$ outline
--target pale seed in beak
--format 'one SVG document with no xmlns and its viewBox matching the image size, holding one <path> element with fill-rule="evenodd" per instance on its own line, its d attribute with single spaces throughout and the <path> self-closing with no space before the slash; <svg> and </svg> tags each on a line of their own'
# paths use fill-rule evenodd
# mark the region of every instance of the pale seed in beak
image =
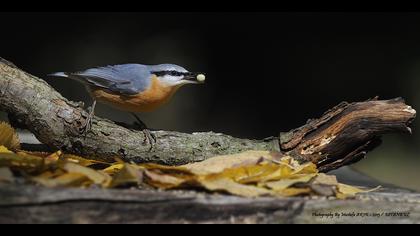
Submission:
<svg viewBox="0 0 420 236">
<path fill-rule="evenodd" d="M 205 75 L 203 74 L 198 74 L 196 78 L 198 82 L 204 82 L 205 80 Z"/>
</svg>

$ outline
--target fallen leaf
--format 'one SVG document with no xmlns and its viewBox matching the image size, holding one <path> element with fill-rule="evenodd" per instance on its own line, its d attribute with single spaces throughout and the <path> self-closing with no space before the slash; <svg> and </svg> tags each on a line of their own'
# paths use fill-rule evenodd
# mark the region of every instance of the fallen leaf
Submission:
<svg viewBox="0 0 420 236">
<path fill-rule="evenodd" d="M 313 181 L 312 184 L 321 184 L 326 185 L 337 186 L 338 184 L 338 182 L 336 176 L 332 175 L 327 175 L 323 173 L 319 173 Z"/>
<path fill-rule="evenodd" d="M 103 168 L 103 172 L 104 172 L 112 176 L 113 175 L 117 173 L 122 169 L 123 169 L 125 164 L 123 163 L 116 163 L 118 164 L 114 164 L 104 169 Z"/>
<path fill-rule="evenodd" d="M 181 166 L 182 167 L 197 175 L 203 175 L 215 173 L 219 173 L 226 169 L 234 168 L 234 167 L 250 165 L 255 165 L 260 162 L 264 160 L 280 160 L 281 154 L 279 153 L 267 151 L 247 151 L 240 153 L 236 154 L 228 155 L 217 156 L 206 160 L 202 162 L 193 163 Z"/>
<path fill-rule="evenodd" d="M 113 174 L 112 179 L 108 186 L 105 187 L 112 187 L 110 188 L 121 186 L 133 184 L 140 185 L 143 181 L 143 176 L 144 170 L 141 170 L 135 166 L 131 164 L 123 163 L 121 169 L 115 173 Z"/>
<path fill-rule="evenodd" d="M 277 172 L 273 173 L 270 175 L 265 177 L 258 182 L 262 182 L 275 181 L 284 179 L 288 179 L 292 178 L 293 179 L 303 177 L 309 175 L 313 176 L 313 175 L 318 173 L 318 171 L 315 164 L 311 163 L 306 163 L 298 166 L 294 165 L 285 164 L 284 162 L 280 162 L 279 165 L 284 166 L 277 171 Z"/>
<path fill-rule="evenodd" d="M 235 178 L 236 181 L 243 184 L 253 184 L 265 182 L 278 179 L 285 178 L 292 173 L 292 169 L 286 165 L 270 163 L 265 162 L 256 165 L 237 168 L 236 171 L 241 170 L 246 172 L 242 174 L 240 173 L 236 173 L 237 176 Z"/>
<path fill-rule="evenodd" d="M 224 178 L 202 178 L 199 182 L 201 186 L 208 190 L 213 191 L 220 191 L 225 192 L 236 195 L 246 197 L 250 197 L 267 196 L 274 194 L 269 190 L 250 185 L 246 185 L 238 183 L 230 179 Z"/>
<path fill-rule="evenodd" d="M 246 197 L 252 197 L 270 195 L 288 196 L 296 194 L 297 195 L 309 192 L 308 188 L 301 190 L 297 189 L 283 192 L 278 188 L 274 190 L 262 184 L 269 181 L 284 179 L 294 177 L 302 179 L 294 182 L 302 182 L 305 176 L 307 182 L 314 177 L 317 171 L 313 164 L 298 165 L 289 158 L 284 160 L 278 159 L 279 155 L 274 155 L 270 152 L 251 151 L 240 154 L 216 157 L 202 162 L 176 167 L 170 167 L 153 164 L 141 165 L 147 169 L 145 173 L 148 184 L 155 187 L 164 189 L 179 188 L 202 188 L 211 191 L 215 191 L 224 192 Z M 302 173 L 311 172 L 308 177 Z M 239 156 L 239 160 L 234 159 Z"/>
<path fill-rule="evenodd" d="M 42 185 L 46 187 L 78 187 L 82 186 L 85 182 L 89 180 L 86 175 L 78 173 L 65 173 L 63 174 L 58 176 L 54 178 L 51 178 L 51 176 L 41 176 L 33 177 L 31 180 Z"/>
<path fill-rule="evenodd" d="M 212 178 L 228 178 L 233 180 L 236 182 L 243 184 L 252 184 L 260 182 L 260 180 L 265 179 L 270 179 L 267 177 L 272 176 L 273 178 L 278 177 L 276 174 L 280 175 L 285 172 L 290 168 L 288 167 L 266 162 L 262 162 L 262 163 L 250 165 L 234 167 L 235 168 L 226 169 L 219 173 L 206 175 Z"/>
<path fill-rule="evenodd" d="M 80 165 L 83 166 L 87 167 L 92 165 L 97 164 L 111 165 L 111 163 L 100 161 L 89 159 L 84 158 L 76 155 L 69 154 L 65 154 L 63 155 L 62 155 L 61 159 L 64 161 L 75 163 Z"/>
<path fill-rule="evenodd" d="M 38 171 L 42 171 L 45 167 L 43 158 L 35 156 L 29 155 L 20 155 L 13 153 L 0 153 L 0 167 L 8 167 L 25 170 Z"/>
<path fill-rule="evenodd" d="M 159 173 L 155 171 L 151 170 L 147 170 L 144 172 L 146 183 L 154 187 L 164 189 L 170 189 L 174 188 L 179 187 L 188 180 L 181 178 L 169 175 L 170 174 Z"/>
<path fill-rule="evenodd" d="M 55 152 L 45 157 L 44 156 L 44 161 L 46 165 L 49 165 L 56 164 L 59 160 L 62 155 L 62 152 L 60 151 L 56 151 L 58 152 Z"/>
<path fill-rule="evenodd" d="M 24 176 L 37 183 L 47 187 L 88 187 L 94 184 L 107 188 L 111 188 L 134 185 L 139 186 L 146 184 L 152 187 L 162 189 L 202 189 L 212 192 L 218 192 L 247 197 L 272 196 L 284 197 L 304 195 L 312 195 L 335 196 L 340 199 L 351 197 L 358 193 L 367 191 L 349 185 L 339 184 L 335 176 L 319 173 L 315 164 L 311 163 L 300 164 L 290 156 L 286 156 L 280 153 L 265 151 L 249 151 L 241 153 L 214 157 L 202 162 L 178 166 L 167 166 L 149 163 L 139 165 L 126 163 L 117 159 L 114 163 L 110 163 L 87 159 L 75 155 L 65 154 L 60 151 L 49 153 L 30 152 L 19 150 L 15 153 L 6 146 L 0 146 L 0 167 L 8 167 L 0 169 L 0 181 L 9 181 L 14 177 L 8 168 L 21 171 Z"/>
<path fill-rule="evenodd" d="M 0 145 L 3 146 L 4 146 L 10 150 L 16 150 L 20 149 L 20 142 L 17 134 L 13 128 L 7 123 L 3 122 L 0 122 Z"/>
<path fill-rule="evenodd" d="M 337 186 L 338 189 L 337 198 L 341 199 L 345 199 L 349 197 L 354 197 L 356 194 L 361 193 L 365 193 L 375 191 L 381 188 L 381 186 L 376 187 L 376 188 L 365 190 L 364 190 L 360 188 L 344 184 L 339 183 Z"/>
<path fill-rule="evenodd" d="M 282 190 L 274 191 L 279 195 L 285 197 L 299 196 L 302 195 L 309 195 L 312 191 L 312 189 L 307 187 L 299 188 L 291 187 Z"/>
<path fill-rule="evenodd" d="M 0 153 L 13 153 L 13 152 L 9 150 L 9 149 L 4 146 L 0 146 Z"/>
<path fill-rule="evenodd" d="M 304 175 L 305 174 L 309 174 L 318 173 L 318 170 L 315 164 L 311 162 L 307 162 L 309 163 L 300 164 L 299 166 L 294 167 L 294 170 L 293 175 L 297 175 L 300 174 Z"/>
<path fill-rule="evenodd" d="M 340 193 L 339 189 L 339 185 L 335 176 L 326 175 L 318 172 L 315 164 L 311 163 L 300 164 L 291 157 L 271 152 L 259 151 L 248 151 L 238 154 L 218 156 L 201 162 L 180 166 L 165 166 L 154 164 L 146 164 L 141 166 L 145 168 L 146 183 L 154 187 L 163 189 L 186 188 L 202 188 L 208 191 L 214 191 L 223 192 L 246 197 L 252 197 L 269 195 L 274 196 L 320 195 L 327 196 L 347 197 L 352 196 L 358 192 L 354 189 L 350 189 L 343 186 Z"/>
<path fill-rule="evenodd" d="M 78 164 L 72 163 L 68 162 L 70 163 L 65 163 L 62 168 L 69 173 L 73 173 L 80 174 L 85 176 L 93 182 L 93 183 L 104 186 L 109 186 L 109 185 L 112 180 L 112 179 L 109 175 L 104 172 L 95 170 L 87 167 L 82 166 Z"/>
<path fill-rule="evenodd" d="M 276 181 L 264 183 L 261 185 L 263 185 L 277 192 L 280 192 L 298 183 L 306 183 L 308 182 L 316 176 L 318 174 L 306 174 L 308 175 L 304 175 L 297 177 L 299 178 L 294 178 L 284 179 Z"/>
</svg>

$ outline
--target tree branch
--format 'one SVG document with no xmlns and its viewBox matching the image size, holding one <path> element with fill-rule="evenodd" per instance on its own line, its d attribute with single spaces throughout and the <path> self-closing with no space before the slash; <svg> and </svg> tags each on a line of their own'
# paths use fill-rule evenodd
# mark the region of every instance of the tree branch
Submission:
<svg viewBox="0 0 420 236">
<path fill-rule="evenodd" d="M 115 156 L 127 161 L 142 162 L 154 162 L 171 165 L 200 161 L 213 156 L 218 155 L 235 153 L 247 150 L 268 150 L 285 152 L 295 157 L 301 162 L 311 161 L 318 165 L 322 171 L 328 171 L 359 160 L 369 151 L 377 146 L 380 135 L 391 132 L 410 132 L 408 126 L 414 118 L 416 113 L 412 108 L 406 105 L 402 99 L 386 100 L 381 101 L 373 100 L 357 103 L 343 103 L 324 114 L 320 119 L 312 120 L 305 125 L 288 133 L 282 133 L 279 138 L 269 138 L 262 140 L 249 140 L 235 138 L 227 135 L 210 132 L 189 134 L 166 131 L 153 131 L 158 141 L 155 148 L 149 152 L 149 145 L 143 145 L 144 136 L 142 132 L 120 126 L 111 121 L 97 117 L 93 119 L 92 130 L 85 135 L 80 135 L 80 130 L 84 125 L 88 115 L 80 103 L 68 101 L 44 81 L 19 69 L 11 63 L 0 58 L 0 109 L 12 115 L 18 122 L 23 124 L 43 143 L 54 149 L 60 149 L 70 153 L 107 161 L 112 161 Z"/>
</svg>

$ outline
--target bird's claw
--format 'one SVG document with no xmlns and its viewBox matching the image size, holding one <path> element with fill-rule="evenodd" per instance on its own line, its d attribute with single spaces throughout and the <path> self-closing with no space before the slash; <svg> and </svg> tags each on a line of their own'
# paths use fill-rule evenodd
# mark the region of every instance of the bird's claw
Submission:
<svg viewBox="0 0 420 236">
<path fill-rule="evenodd" d="M 147 145 L 148 142 L 150 145 L 149 151 L 151 151 L 155 145 L 157 141 L 157 139 L 155 135 L 156 134 L 151 133 L 149 129 L 143 129 L 142 131 L 144 135 L 143 145 Z"/>
<path fill-rule="evenodd" d="M 92 129 L 92 123 L 93 117 L 89 116 L 90 117 L 87 117 L 84 125 L 79 129 L 81 131 L 79 131 L 80 133 L 85 135 L 86 136 L 88 132 L 90 132 Z"/>
<path fill-rule="evenodd" d="M 83 125 L 79 130 L 80 134 L 84 134 L 86 136 L 88 132 L 90 132 L 92 129 L 94 113 L 93 107 L 89 107 L 88 110 L 88 114 L 89 114 L 86 119 L 84 124 Z"/>
<path fill-rule="evenodd" d="M 157 140 L 156 136 L 152 133 L 150 131 L 145 124 L 136 114 L 132 113 L 131 114 L 135 117 L 136 121 L 134 124 L 135 126 L 139 127 L 139 131 L 140 130 L 143 132 L 144 136 L 143 145 L 146 145 L 148 142 L 150 145 L 149 151 L 151 151 L 157 142 Z"/>
</svg>

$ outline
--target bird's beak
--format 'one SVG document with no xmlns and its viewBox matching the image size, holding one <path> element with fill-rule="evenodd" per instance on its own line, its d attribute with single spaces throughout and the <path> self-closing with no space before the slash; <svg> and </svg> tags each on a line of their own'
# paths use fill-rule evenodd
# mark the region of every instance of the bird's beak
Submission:
<svg viewBox="0 0 420 236">
<path fill-rule="evenodd" d="M 204 74 L 202 73 L 201 73 L 192 72 L 184 76 L 183 80 L 187 81 L 191 83 L 199 84 L 204 83 L 206 78 Z"/>
</svg>

